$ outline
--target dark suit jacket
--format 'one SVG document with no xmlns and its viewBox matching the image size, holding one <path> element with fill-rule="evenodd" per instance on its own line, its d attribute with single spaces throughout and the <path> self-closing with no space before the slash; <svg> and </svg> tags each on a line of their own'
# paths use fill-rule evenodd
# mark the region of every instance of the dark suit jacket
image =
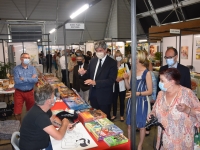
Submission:
<svg viewBox="0 0 200 150">
<path fill-rule="evenodd" d="M 74 66 L 73 75 L 73 88 L 76 89 L 77 92 L 80 92 L 80 88 L 82 91 L 86 91 L 90 89 L 90 86 L 89 85 L 85 85 L 84 82 L 85 80 L 79 77 L 78 71 L 79 67 L 79 65 L 75 65 L 77 66 Z M 83 67 L 85 71 L 86 70 L 88 69 L 88 65 L 84 63 Z"/>
<path fill-rule="evenodd" d="M 95 97 L 100 105 L 105 105 L 110 104 L 112 103 L 113 91 L 113 85 L 116 79 L 117 75 L 117 62 L 113 59 L 108 56 L 106 56 L 106 58 L 103 64 L 101 70 L 97 73 L 95 78 L 96 84 L 93 88 L 93 86 L 90 86 L 90 92 L 89 99 L 91 102 L 94 97 Z M 96 57 L 92 59 L 91 60 L 88 69 L 86 73 L 83 77 L 88 79 L 92 79 L 93 81 L 96 66 L 98 61 L 98 58 Z"/>
<path fill-rule="evenodd" d="M 189 68 L 186 67 L 178 63 L 177 68 L 179 71 L 181 75 L 180 84 L 181 85 L 190 89 L 191 89 L 191 79 L 190 75 Z M 168 65 L 164 65 L 166 66 L 162 66 L 160 69 L 160 72 L 164 70 L 168 69 Z"/>
</svg>

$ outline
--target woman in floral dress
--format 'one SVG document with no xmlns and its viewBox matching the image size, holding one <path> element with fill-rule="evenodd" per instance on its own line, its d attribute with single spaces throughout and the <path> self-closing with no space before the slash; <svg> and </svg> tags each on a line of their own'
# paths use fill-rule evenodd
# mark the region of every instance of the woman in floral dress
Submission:
<svg viewBox="0 0 200 150">
<path fill-rule="evenodd" d="M 165 130 L 163 133 L 163 146 L 160 148 L 163 150 L 194 150 L 194 125 L 198 126 L 200 119 L 200 102 L 191 89 L 189 89 L 180 85 L 180 74 L 178 70 L 174 68 L 170 68 L 160 73 L 160 79 L 159 86 L 162 91 L 159 92 L 158 96 L 153 108 L 152 112 L 148 115 L 148 119 L 150 119 L 150 115 L 152 114 L 157 117 L 159 122 L 164 126 Z M 157 148 L 158 150 L 160 143 L 161 129 L 162 128 L 158 127 Z"/>
</svg>

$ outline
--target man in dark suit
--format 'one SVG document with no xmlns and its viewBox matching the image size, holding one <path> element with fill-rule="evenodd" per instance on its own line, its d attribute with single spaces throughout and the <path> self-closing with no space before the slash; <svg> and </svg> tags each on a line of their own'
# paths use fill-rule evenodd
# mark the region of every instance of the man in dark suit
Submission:
<svg viewBox="0 0 200 150">
<path fill-rule="evenodd" d="M 49 69 L 50 69 L 50 73 L 52 73 L 52 56 L 49 50 L 48 53 L 46 56 L 46 61 L 47 69 L 47 74 Z"/>
<path fill-rule="evenodd" d="M 177 62 L 178 57 L 178 53 L 176 49 L 174 48 L 168 48 L 166 52 L 165 51 L 165 56 L 164 58 L 166 59 L 167 65 L 161 67 L 159 72 L 160 72 L 169 68 L 177 68 L 179 71 L 181 75 L 180 84 L 183 86 L 191 89 L 191 79 L 190 75 L 189 68 L 186 67 Z"/>
<path fill-rule="evenodd" d="M 79 74 L 82 75 L 82 78 L 87 78 L 87 79 L 84 84 L 90 85 L 90 91 L 89 98 L 91 106 L 94 108 L 102 110 L 107 116 L 108 119 L 110 119 L 110 111 L 112 102 L 113 92 L 113 85 L 116 79 L 117 75 L 117 62 L 113 59 L 108 56 L 107 55 L 107 46 L 105 42 L 104 41 L 100 41 L 100 42 L 95 43 L 94 47 L 96 51 L 96 57 L 91 60 L 87 71 L 83 69 L 79 69 Z"/>
<path fill-rule="evenodd" d="M 73 77 L 73 88 L 76 89 L 77 93 L 78 91 L 80 95 L 84 100 L 88 101 L 89 96 L 89 92 L 90 86 L 85 84 L 84 83 L 85 80 L 79 77 L 78 71 L 80 68 L 84 68 L 82 69 L 87 70 L 88 66 L 89 65 L 85 63 L 84 57 L 83 55 L 79 55 L 76 57 L 77 63 L 79 65 L 74 66 Z"/>
</svg>

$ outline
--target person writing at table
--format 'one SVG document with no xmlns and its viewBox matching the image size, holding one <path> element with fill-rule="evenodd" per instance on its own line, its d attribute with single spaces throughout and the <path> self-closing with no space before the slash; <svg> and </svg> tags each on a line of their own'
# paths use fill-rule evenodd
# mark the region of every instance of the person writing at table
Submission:
<svg viewBox="0 0 200 150">
<path fill-rule="evenodd" d="M 57 140 L 61 140 L 64 136 L 67 130 L 72 130 L 72 124 L 70 124 L 68 119 L 64 118 L 62 121 L 53 115 L 50 109 L 55 103 L 56 98 L 54 95 L 54 91 L 53 87 L 49 84 L 47 84 L 42 87 L 36 89 L 34 93 L 35 101 L 36 103 L 26 115 L 23 120 L 20 130 L 20 137 L 19 146 L 20 150 L 38 150 L 46 148 L 46 150 L 50 150 L 52 149 L 49 136 L 51 136 L 55 139 Z M 57 130 L 53 125 L 61 127 Z"/>
<path fill-rule="evenodd" d="M 13 69 L 15 85 L 14 86 L 15 90 L 14 99 L 14 112 L 15 118 L 21 122 L 21 115 L 24 102 L 25 101 L 27 111 L 31 109 L 35 102 L 34 101 L 33 89 L 36 82 L 37 84 L 38 80 L 36 70 L 33 66 L 29 65 L 30 61 L 30 57 L 28 53 L 22 53 L 20 58 L 21 62 L 21 64 L 17 66 Z"/>
<path fill-rule="evenodd" d="M 172 150 L 170 149 L 183 150 L 194 150 L 194 126 L 200 124 L 200 102 L 191 89 L 185 87 L 180 85 L 181 78 L 181 74 L 179 72 L 176 68 L 170 68 L 161 72 L 160 73 L 160 79 L 159 86 L 161 90 L 158 94 L 156 101 L 152 110 L 147 119 L 149 120 L 152 115 L 158 118 L 158 122 L 159 122 L 164 126 L 165 130 L 163 133 L 163 145 L 160 149 Z M 160 144 L 161 129 L 159 126 L 158 130 L 157 143 L 156 147 L 158 148 Z"/>
</svg>

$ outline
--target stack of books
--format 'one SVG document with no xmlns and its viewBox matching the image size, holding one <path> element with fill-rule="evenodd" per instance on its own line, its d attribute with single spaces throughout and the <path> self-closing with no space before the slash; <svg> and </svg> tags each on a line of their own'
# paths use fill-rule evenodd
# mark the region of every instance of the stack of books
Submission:
<svg viewBox="0 0 200 150">
<path fill-rule="evenodd" d="M 114 124 L 107 126 L 103 126 L 100 128 L 93 128 L 91 131 L 94 136 L 97 140 L 103 140 L 104 138 L 120 134 L 123 134 L 123 131 L 118 127 L 115 125 Z"/>
<path fill-rule="evenodd" d="M 103 118 L 106 118 L 107 117 L 105 113 L 104 114 L 101 110 L 91 109 L 90 110 L 82 112 L 79 113 L 79 121 L 83 123 L 84 124 L 87 122 L 91 122 L 91 121 Z"/>
<path fill-rule="evenodd" d="M 104 142 L 109 146 L 112 147 L 110 146 L 114 146 L 128 142 L 128 140 L 123 134 L 119 134 L 117 135 L 111 136 L 104 138 Z"/>
</svg>

